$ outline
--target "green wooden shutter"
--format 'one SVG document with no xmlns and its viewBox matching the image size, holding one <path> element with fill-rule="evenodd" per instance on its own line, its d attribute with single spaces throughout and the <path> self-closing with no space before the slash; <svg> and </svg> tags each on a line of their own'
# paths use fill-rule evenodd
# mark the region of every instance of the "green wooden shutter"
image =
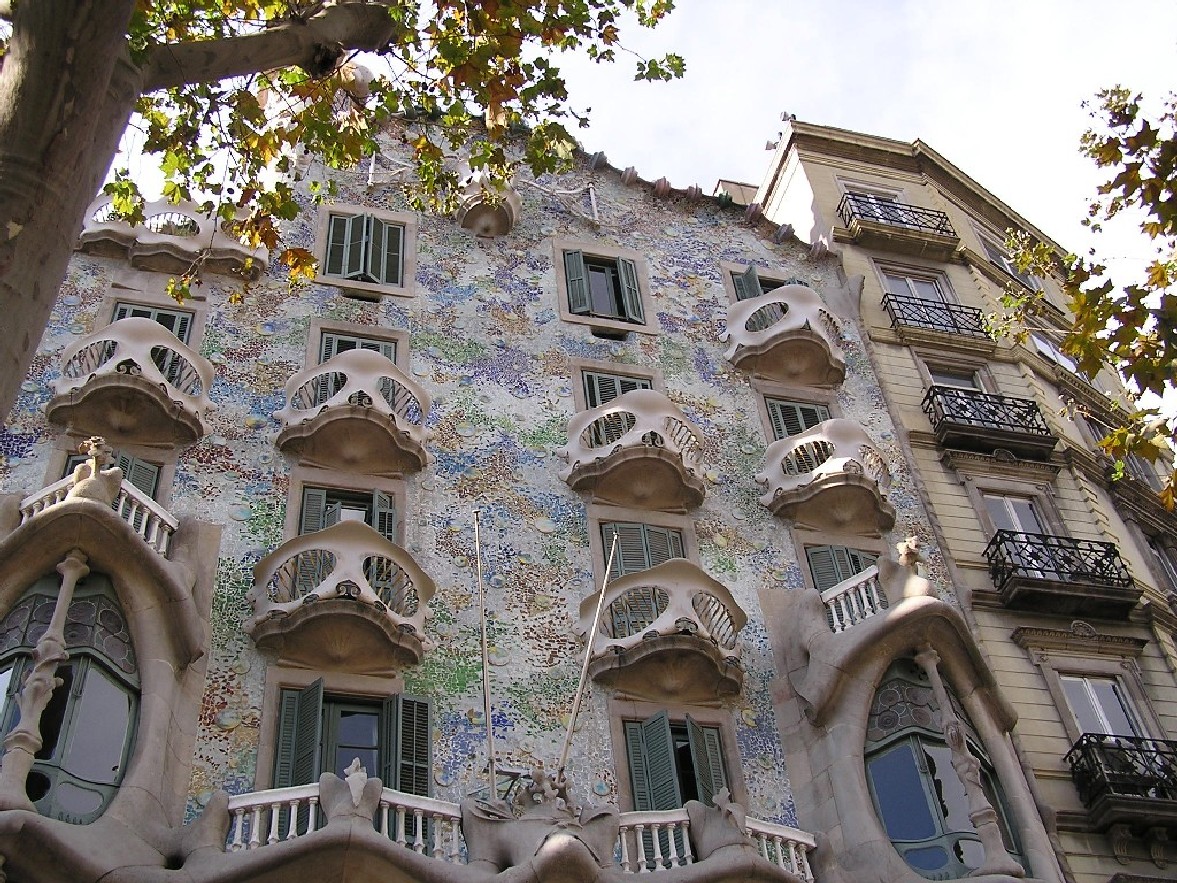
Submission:
<svg viewBox="0 0 1177 883">
<path fill-rule="evenodd" d="M 292 690 L 282 690 L 280 701 L 277 744 L 275 754 L 272 784 L 274 788 L 290 787 L 293 782 L 294 744 L 297 731 L 297 715 L 299 692 Z"/>
<path fill-rule="evenodd" d="M 326 528 L 339 523 L 342 519 L 343 503 L 338 501 L 333 503 L 329 502 L 323 512 L 322 519 L 322 528 Z"/>
<path fill-rule="evenodd" d="M 624 318 L 637 323 L 645 323 L 644 311 L 635 263 L 630 259 L 618 258 L 617 263 L 621 284 L 621 301 L 625 313 Z"/>
<path fill-rule="evenodd" d="M 274 788 L 313 783 L 318 776 L 320 747 L 322 735 L 322 713 L 323 681 L 319 679 L 301 691 L 288 690 L 282 691 L 279 718 L 279 729 L 274 771 Z"/>
<path fill-rule="evenodd" d="M 754 265 L 750 265 L 742 274 L 732 274 L 736 295 L 738 301 L 759 297 L 762 293 L 757 270 Z"/>
<path fill-rule="evenodd" d="M 402 278 L 403 226 L 374 219 L 374 229 L 379 232 L 373 237 L 373 244 L 370 260 L 371 272 L 380 283 L 397 285 L 401 284 Z"/>
<path fill-rule="evenodd" d="M 686 719 L 686 724 L 695 776 L 698 799 L 707 806 L 713 805 L 714 796 L 726 786 L 726 778 L 724 772 L 720 734 L 718 728 L 701 726 L 688 715 Z"/>
<path fill-rule="evenodd" d="M 613 522 L 602 522 L 601 529 L 605 561 L 607 561 L 612 547 L 614 531 L 618 538 L 617 550 L 614 554 L 613 565 L 609 575 L 612 580 L 624 575 L 647 569 L 650 565 L 646 540 L 643 525 L 639 523 Z"/>
<path fill-rule="evenodd" d="M 431 792 L 431 754 L 432 750 L 429 701 L 402 695 L 399 704 L 397 739 L 398 764 L 397 789 L 405 793 L 426 796 Z"/>
<path fill-rule="evenodd" d="M 582 251 L 565 251 L 564 255 L 565 275 L 569 312 L 576 314 L 587 314 L 590 310 L 590 306 L 587 277 Z"/>
<path fill-rule="evenodd" d="M 646 378 L 592 371 L 584 371 L 582 375 L 587 408 L 595 408 L 631 391 L 652 388 L 652 382 Z"/>
<path fill-rule="evenodd" d="M 683 803 L 675 755 L 674 740 L 667 713 L 663 711 L 640 724 L 644 749 L 645 769 L 649 786 L 650 810 L 667 810 L 681 807 Z"/>
<path fill-rule="evenodd" d="M 635 811 L 648 811 L 653 808 L 646 765 L 645 748 L 641 724 L 637 722 L 625 722 L 626 741 L 634 806 Z"/>
<path fill-rule="evenodd" d="M 829 408 L 823 405 L 774 399 L 765 399 L 774 436 L 777 440 L 790 436 L 796 435 L 821 423 L 830 418 Z"/>
<path fill-rule="evenodd" d="M 387 232 L 385 224 L 381 221 L 371 216 L 365 216 L 366 234 L 365 251 L 362 278 L 372 282 L 382 282 L 383 258 L 385 252 Z"/>
<path fill-rule="evenodd" d="M 324 515 L 327 505 L 327 492 L 325 488 L 303 487 L 299 534 L 313 533 L 326 527 L 324 523 Z"/>
<path fill-rule="evenodd" d="M 653 567 L 671 559 L 683 557 L 683 544 L 681 532 L 671 528 L 649 525 L 642 525 L 646 535 L 646 542 L 648 553 L 649 566 Z"/>
<path fill-rule="evenodd" d="M 392 695 L 381 702 L 380 733 L 380 776 L 383 787 L 396 789 L 398 785 L 399 749 L 398 733 L 400 709 L 400 695 Z"/>
<path fill-rule="evenodd" d="M 806 553 L 815 586 L 819 591 L 823 591 L 860 572 L 873 565 L 877 559 L 875 555 L 841 546 L 821 546 L 807 547 Z"/>
<path fill-rule="evenodd" d="M 328 242 L 324 273 L 333 276 L 346 276 L 347 268 L 348 250 L 352 235 L 352 227 L 353 217 L 340 215 L 330 215 L 328 226 Z"/>
<path fill-rule="evenodd" d="M 158 488 L 158 482 L 161 468 L 157 465 L 121 452 L 116 454 L 118 466 L 123 470 L 124 476 L 132 485 L 154 499 Z"/>
<path fill-rule="evenodd" d="M 390 494 L 377 490 L 373 492 L 372 505 L 372 527 L 389 541 L 395 543 L 397 539 L 397 515 L 395 498 Z"/>
</svg>

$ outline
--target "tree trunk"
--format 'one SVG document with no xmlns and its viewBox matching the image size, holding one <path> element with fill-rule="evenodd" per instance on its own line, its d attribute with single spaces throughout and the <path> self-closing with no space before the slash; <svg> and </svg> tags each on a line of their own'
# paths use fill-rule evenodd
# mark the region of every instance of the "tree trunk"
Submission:
<svg viewBox="0 0 1177 883">
<path fill-rule="evenodd" d="M 40 0 L 15 4 L 11 45 L 0 70 L 0 326 L 0 415 L 7 415 L 39 344 L 86 214 L 115 154 L 139 92 L 140 75 L 128 59 L 126 35 L 135 0 Z"/>
</svg>

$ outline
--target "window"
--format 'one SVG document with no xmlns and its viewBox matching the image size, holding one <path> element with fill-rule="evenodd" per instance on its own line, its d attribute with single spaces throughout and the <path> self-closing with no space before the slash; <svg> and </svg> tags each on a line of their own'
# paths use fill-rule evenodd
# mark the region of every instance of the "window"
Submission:
<svg viewBox="0 0 1177 883">
<path fill-rule="evenodd" d="M 626 393 L 640 389 L 653 389 L 652 378 L 629 375 L 583 370 L 582 379 L 586 409 L 596 408 Z"/>
<path fill-rule="evenodd" d="M 379 352 L 395 364 L 397 357 L 397 341 L 361 336 L 334 331 L 323 330 L 321 336 L 319 363 L 321 364 L 341 353 L 355 349 Z"/>
<path fill-rule="evenodd" d="M 1033 291 L 1039 291 L 1042 287 L 1041 281 L 1032 274 L 1019 271 L 1011 257 L 1002 246 L 982 236 L 981 241 L 989 261 L 993 265 L 1001 269 L 1018 280 L 1023 285 Z"/>
<path fill-rule="evenodd" d="M 1144 735 L 1126 692 L 1119 680 L 1113 677 L 1061 674 L 1060 679 L 1069 709 L 1074 718 L 1080 732 L 1122 736 L 1140 736 Z"/>
<path fill-rule="evenodd" d="M 830 411 L 826 405 L 766 397 L 765 403 L 774 439 L 778 440 L 801 433 L 816 426 L 830 418 Z"/>
<path fill-rule="evenodd" d="M 127 318 L 147 318 L 155 321 L 172 333 L 183 343 L 188 344 L 194 315 L 190 312 L 150 307 L 131 303 L 116 302 L 112 321 L 118 321 Z"/>
<path fill-rule="evenodd" d="M 949 303 L 942 280 L 934 276 L 925 276 L 899 272 L 891 270 L 885 270 L 881 273 L 885 289 L 889 294 L 899 297 L 912 297 L 927 301 Z"/>
<path fill-rule="evenodd" d="M 856 211 L 865 218 L 889 224 L 905 224 L 905 219 L 896 205 L 898 201 L 894 195 L 851 189 L 847 188 L 847 193 L 854 198 Z"/>
<path fill-rule="evenodd" d="M 730 275 L 737 301 L 755 298 L 788 284 L 806 284 L 801 280 L 794 279 L 781 281 L 760 276 L 758 268 L 754 265 L 749 265 L 743 272 L 731 271 Z"/>
<path fill-rule="evenodd" d="M 370 775 L 380 777 L 385 786 L 407 793 L 428 796 L 431 782 L 431 735 L 429 703 L 425 700 L 404 696 L 375 699 L 325 694 L 322 679 L 301 690 L 281 690 L 279 710 L 279 722 L 272 787 L 284 787 L 316 782 L 323 772 L 331 772 L 343 778 L 349 765 L 357 757 Z"/>
<path fill-rule="evenodd" d="M 945 387 L 964 389 L 981 390 L 975 370 L 928 366 L 928 372 L 933 385 Z"/>
<path fill-rule="evenodd" d="M 1172 550 L 1165 545 L 1159 536 L 1155 536 L 1148 539 L 1148 546 L 1167 582 L 1167 586 L 1170 591 L 1177 591 L 1177 565 Z"/>
<path fill-rule="evenodd" d="M 607 562 L 615 533 L 617 537 L 617 546 L 609 576 L 610 580 L 651 568 L 674 558 L 684 558 L 684 544 L 682 531 L 674 528 L 634 522 L 602 521 L 600 527 L 605 559 Z"/>
<path fill-rule="evenodd" d="M 152 499 L 156 499 L 159 488 L 162 466 L 128 454 L 122 451 L 113 451 L 112 456 L 116 465 L 123 470 L 125 480 Z M 71 475 L 76 467 L 88 459 L 87 455 L 75 454 L 68 457 L 62 477 Z"/>
<path fill-rule="evenodd" d="M 299 534 L 313 533 L 343 521 L 351 520 L 364 522 L 376 530 L 391 542 L 396 542 L 398 535 L 398 522 L 396 502 L 392 493 L 383 490 L 357 491 L 311 486 L 304 486 L 302 490 L 302 501 L 299 523 Z"/>
<path fill-rule="evenodd" d="M 587 255 L 580 251 L 567 251 L 563 254 L 568 297 L 568 309 L 575 314 L 611 318 L 642 325 L 645 320 L 644 311 L 635 262 L 624 258 L 610 258 Z"/>
<path fill-rule="evenodd" d="M 1032 498 L 985 492 L 981 495 L 994 530 L 1007 530 L 1019 533 L 1040 534 L 1047 533 L 1036 502 Z"/>
<path fill-rule="evenodd" d="M 1037 334 L 1031 333 L 1030 338 L 1038 354 L 1072 374 L 1077 373 L 1077 364 L 1062 352 L 1060 348 L 1051 341 Z"/>
<path fill-rule="evenodd" d="M 320 218 L 316 254 L 320 256 L 318 281 L 339 286 L 355 296 L 378 297 L 382 294 L 409 294 L 408 287 L 415 271 L 415 242 L 416 218 L 408 213 L 375 212 L 362 206 L 333 205 L 325 208 Z"/>
<path fill-rule="evenodd" d="M 878 556 L 871 552 L 835 545 L 822 545 L 820 546 L 806 546 L 805 553 L 815 589 L 824 591 L 874 565 Z"/>
<path fill-rule="evenodd" d="M 728 786 L 719 727 L 701 725 L 688 715 L 683 722 L 672 722 L 667 712 L 663 711 L 644 721 L 625 721 L 624 728 L 635 811 L 667 810 L 681 808 L 687 800 L 698 800 L 710 806 L 714 795 Z"/>
<path fill-rule="evenodd" d="M 26 793 L 41 814 L 76 824 L 88 824 L 100 816 L 117 792 L 130 759 L 138 711 L 139 687 L 137 664 L 124 614 L 107 576 L 92 573 L 78 582 L 67 613 L 65 636 L 68 657 L 57 666 L 56 675 L 59 679 L 42 714 L 39 729 L 42 740 L 26 782 Z M 0 654 L 0 692 L 4 697 L 0 731 L 7 733 L 18 721 L 17 692 L 33 665 L 33 651 L 54 611 L 60 586 L 57 577 L 47 577 L 35 584 L 7 614 L 0 626 L 4 650 Z"/>
</svg>

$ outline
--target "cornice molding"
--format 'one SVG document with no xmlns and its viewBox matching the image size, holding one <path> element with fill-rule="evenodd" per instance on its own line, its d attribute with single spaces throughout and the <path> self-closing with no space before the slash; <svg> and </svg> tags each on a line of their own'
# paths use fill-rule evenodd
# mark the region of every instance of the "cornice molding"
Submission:
<svg viewBox="0 0 1177 883">
<path fill-rule="evenodd" d="M 1140 657 L 1148 643 L 1145 639 L 1099 633 L 1082 619 L 1075 619 L 1068 630 L 1031 627 L 1020 627 L 1014 630 L 1011 636 L 1013 642 L 1024 649 L 1064 651 L 1075 654 L 1088 654 L 1119 657 Z"/>
</svg>

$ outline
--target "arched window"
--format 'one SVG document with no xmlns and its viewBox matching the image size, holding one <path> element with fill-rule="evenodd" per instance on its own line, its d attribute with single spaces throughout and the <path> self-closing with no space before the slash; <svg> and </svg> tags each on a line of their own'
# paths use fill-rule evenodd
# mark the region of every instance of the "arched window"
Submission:
<svg viewBox="0 0 1177 883">
<path fill-rule="evenodd" d="M 898 659 L 890 666 L 875 694 L 868 719 L 865 753 L 867 776 L 877 812 L 892 843 L 910 867 L 927 879 L 943 880 L 967 877 L 984 863 L 985 856 L 981 841 L 970 818 L 968 793 L 952 765 L 952 753 L 944 737 L 941 715 L 926 672 L 911 659 Z M 1021 862 L 993 767 L 967 717 L 954 696 L 948 692 L 956 717 L 963 723 L 969 752 L 981 762 L 981 784 L 986 797 L 996 811 L 1005 848 Z"/>
<path fill-rule="evenodd" d="M 105 811 L 123 778 L 133 743 L 139 697 L 138 671 L 127 622 L 107 576 L 92 573 L 78 582 L 67 613 L 64 635 L 68 659 L 60 663 L 55 674 L 60 680 L 42 714 L 39 729 L 43 741 L 26 781 L 26 793 L 41 814 L 77 824 L 91 823 Z M 18 695 L 25 676 L 31 668 L 33 650 L 49 625 L 57 601 L 59 578 L 49 576 L 37 582 L 0 622 L 0 685 L 4 698 L 0 727 L 6 735 L 19 721 Z"/>
</svg>

